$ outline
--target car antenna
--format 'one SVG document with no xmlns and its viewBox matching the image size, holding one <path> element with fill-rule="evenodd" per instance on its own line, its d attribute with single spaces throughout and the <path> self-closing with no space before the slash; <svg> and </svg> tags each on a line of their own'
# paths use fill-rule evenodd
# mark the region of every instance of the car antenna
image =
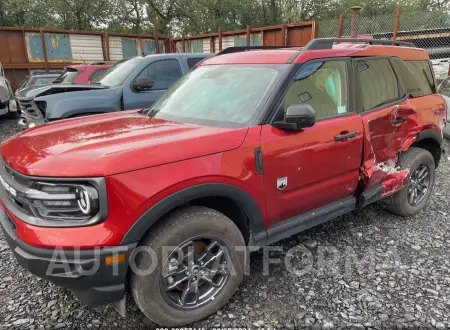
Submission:
<svg viewBox="0 0 450 330">
<path fill-rule="evenodd" d="M 86 63 L 84 59 L 79 52 L 78 56 L 79 55 L 83 62 L 83 64 L 87 64 Z"/>
<path fill-rule="evenodd" d="M 147 56 L 147 53 L 144 51 L 143 51 L 141 56 L 143 57 Z"/>
</svg>

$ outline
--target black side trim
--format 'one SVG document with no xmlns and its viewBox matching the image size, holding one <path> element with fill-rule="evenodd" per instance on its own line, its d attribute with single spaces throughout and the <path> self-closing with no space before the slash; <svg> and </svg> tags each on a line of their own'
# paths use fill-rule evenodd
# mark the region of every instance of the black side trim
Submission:
<svg viewBox="0 0 450 330">
<path fill-rule="evenodd" d="M 427 129 L 419 133 L 418 138 L 416 142 L 420 141 L 424 139 L 430 138 L 434 140 L 441 146 L 443 142 L 443 139 L 441 135 L 435 130 L 431 129 Z"/>
<path fill-rule="evenodd" d="M 283 221 L 282 222 L 272 226 L 267 231 L 267 244 L 271 244 L 280 240 L 286 238 L 320 224 L 352 211 L 356 209 L 356 200 L 353 196 L 340 200 L 325 206 L 294 217 Z"/>
<path fill-rule="evenodd" d="M 255 156 L 256 168 L 257 172 L 261 175 L 263 175 L 263 163 L 262 150 L 259 146 L 258 148 L 255 148 L 254 152 Z"/>
<path fill-rule="evenodd" d="M 367 190 L 362 192 L 358 197 L 357 203 L 357 207 L 360 208 L 364 207 L 381 199 L 381 195 L 383 187 L 381 184 L 371 187 Z"/>
<path fill-rule="evenodd" d="M 263 225 L 263 217 L 260 208 L 252 196 L 243 190 L 233 185 L 225 184 L 208 183 L 187 188 L 179 191 L 165 198 L 153 206 L 142 215 L 132 226 L 125 235 L 120 244 L 128 244 L 140 241 L 146 232 L 163 216 L 174 209 L 195 199 L 209 196 L 226 197 L 234 201 L 240 205 L 249 219 L 250 223 L 251 236 L 261 238 L 261 234 L 265 236 Z M 254 242 L 250 241 L 250 244 Z"/>
</svg>

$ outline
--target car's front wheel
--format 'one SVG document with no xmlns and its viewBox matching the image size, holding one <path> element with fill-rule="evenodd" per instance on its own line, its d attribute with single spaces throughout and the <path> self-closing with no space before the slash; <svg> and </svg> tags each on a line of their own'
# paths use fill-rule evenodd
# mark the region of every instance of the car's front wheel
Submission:
<svg viewBox="0 0 450 330">
<path fill-rule="evenodd" d="M 172 213 L 151 231 L 138 248 L 132 260 L 136 264 L 132 268 L 132 273 L 130 281 L 131 290 L 136 304 L 147 317 L 162 326 L 180 326 L 200 320 L 215 312 L 223 306 L 234 293 L 243 277 L 246 254 L 243 250 L 235 247 L 244 247 L 245 243 L 242 234 L 234 223 L 224 215 L 212 209 L 204 207 L 188 207 Z"/>
<path fill-rule="evenodd" d="M 400 155 L 399 160 L 399 165 L 402 170 L 406 169 L 409 171 L 408 178 L 408 185 L 392 196 L 390 201 L 387 206 L 388 210 L 396 214 L 403 216 L 412 216 L 420 212 L 426 205 L 430 197 L 435 181 L 435 162 L 430 152 L 421 148 L 413 147 Z"/>
</svg>

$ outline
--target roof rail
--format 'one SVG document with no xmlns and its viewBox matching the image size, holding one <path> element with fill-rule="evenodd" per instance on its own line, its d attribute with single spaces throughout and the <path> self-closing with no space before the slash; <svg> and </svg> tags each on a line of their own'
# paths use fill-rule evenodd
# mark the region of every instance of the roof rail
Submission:
<svg viewBox="0 0 450 330">
<path fill-rule="evenodd" d="M 417 47 L 412 43 L 399 41 L 376 39 L 371 39 L 339 38 L 320 38 L 318 39 L 313 39 L 305 46 L 304 50 L 315 50 L 332 49 L 334 43 L 360 43 L 372 45 L 385 45 L 409 47 Z"/>
<path fill-rule="evenodd" d="M 114 61 L 96 61 L 88 63 L 88 65 L 109 65 L 114 63 Z"/>
<path fill-rule="evenodd" d="M 246 47 L 248 46 L 236 47 L 238 46 L 234 47 L 230 47 L 226 48 L 218 53 L 217 55 L 221 55 L 233 53 L 240 52 L 255 50 L 262 50 L 281 49 L 292 48 L 296 48 L 300 50 L 301 46 L 252 46 Z"/>
<path fill-rule="evenodd" d="M 51 71 L 32 71 L 30 75 L 41 75 L 56 74 L 60 74 L 64 71 L 62 70 L 55 70 Z"/>
<path fill-rule="evenodd" d="M 226 48 L 215 55 L 221 55 L 240 52 L 255 50 L 261 50 L 282 49 L 295 48 L 298 50 L 319 50 L 332 49 L 334 43 L 360 43 L 372 45 L 387 45 L 409 47 L 416 47 L 413 43 L 407 42 L 389 40 L 375 39 L 366 39 L 344 38 L 320 38 L 311 40 L 305 47 L 299 46 L 295 46 L 291 45 L 287 46 L 254 46 L 230 47 Z"/>
</svg>

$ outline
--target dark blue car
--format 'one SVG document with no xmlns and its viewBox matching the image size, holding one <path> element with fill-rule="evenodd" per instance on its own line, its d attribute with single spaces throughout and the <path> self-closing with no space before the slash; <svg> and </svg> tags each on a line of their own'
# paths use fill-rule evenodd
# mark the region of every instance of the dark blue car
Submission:
<svg viewBox="0 0 450 330">
<path fill-rule="evenodd" d="M 105 75 L 94 84 L 86 85 L 64 84 L 54 84 L 31 90 L 19 98 L 19 102 L 22 113 L 20 124 L 27 127 L 31 127 L 55 120 L 73 117 L 95 114 L 149 107 L 164 94 L 171 85 L 200 61 L 211 54 L 159 54 L 157 55 L 140 56 L 118 63 L 105 73 Z"/>
</svg>

